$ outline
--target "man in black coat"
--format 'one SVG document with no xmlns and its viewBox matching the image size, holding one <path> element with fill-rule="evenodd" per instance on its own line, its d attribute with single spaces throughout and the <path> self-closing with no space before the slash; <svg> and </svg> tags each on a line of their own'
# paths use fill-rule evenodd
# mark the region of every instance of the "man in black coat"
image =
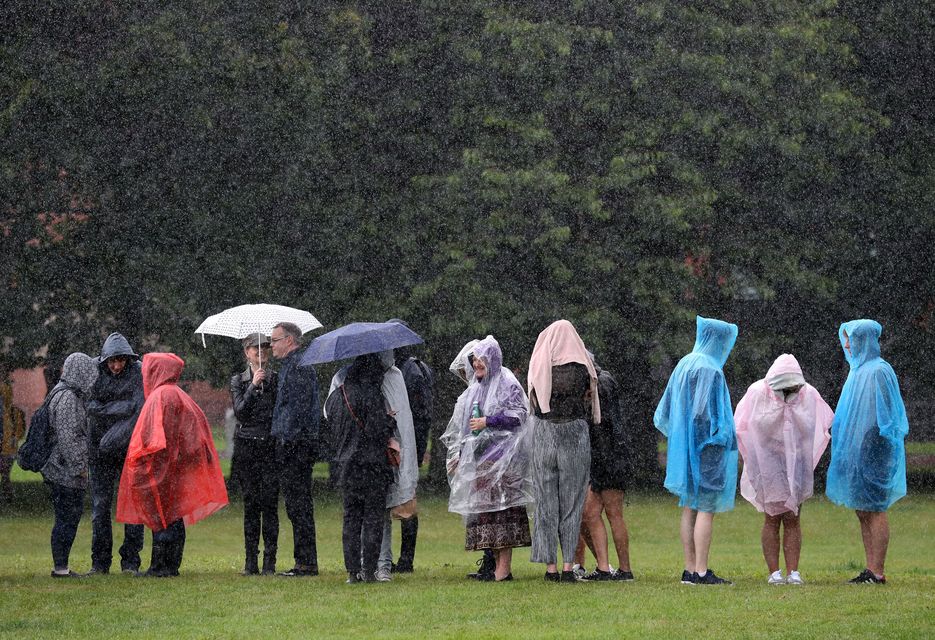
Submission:
<svg viewBox="0 0 935 640">
<path fill-rule="evenodd" d="M 106 338 L 98 360 L 99 374 L 92 388 L 87 406 L 89 434 L 89 461 L 92 515 L 92 568 L 89 574 L 108 574 L 111 566 L 113 541 L 111 510 L 115 486 L 119 479 L 132 432 L 144 401 L 144 395 L 140 359 L 124 336 L 116 332 Z M 144 526 L 127 524 L 124 528 L 124 540 L 119 550 L 121 558 L 121 570 L 126 573 L 138 573 L 141 561 L 140 554 L 143 546 Z"/>
<path fill-rule="evenodd" d="M 318 576 L 317 552 L 312 489 L 312 470 L 318 454 L 319 420 L 320 410 L 316 372 L 313 367 L 299 367 L 301 330 L 293 323 L 279 323 L 271 331 L 270 341 L 274 357 L 280 361 L 276 400 L 272 415 L 271 436 L 276 442 L 277 458 L 281 473 L 281 491 L 284 498 L 287 515 L 293 527 L 295 567 L 278 575 L 290 577 Z"/>
</svg>

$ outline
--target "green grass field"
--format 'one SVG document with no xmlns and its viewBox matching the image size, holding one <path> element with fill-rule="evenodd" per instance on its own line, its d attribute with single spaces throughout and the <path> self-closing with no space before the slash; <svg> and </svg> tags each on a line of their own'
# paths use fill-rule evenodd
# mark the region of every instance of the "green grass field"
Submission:
<svg viewBox="0 0 935 640">
<path fill-rule="evenodd" d="M 340 502 L 335 494 L 322 494 L 316 504 L 320 577 L 302 579 L 242 576 L 242 509 L 238 502 L 189 529 L 181 577 L 173 579 L 137 579 L 119 574 L 83 580 L 51 580 L 49 541 L 52 515 L 40 483 L 19 483 L 17 503 L 0 514 L 0 638 L 290 638 L 294 637 L 477 638 L 627 637 L 672 638 L 692 636 L 822 638 L 882 637 L 932 638 L 935 631 L 935 495 L 911 495 L 892 508 L 887 586 L 854 586 L 843 584 L 862 568 L 862 552 L 855 515 L 816 498 L 803 508 L 804 547 L 800 567 L 808 585 L 769 587 L 759 545 L 760 514 L 740 499 L 735 511 L 716 517 L 711 563 L 718 573 L 734 579 L 734 587 L 680 586 L 681 554 L 677 533 L 678 510 L 672 497 L 661 495 L 633 495 L 627 509 L 635 583 L 546 584 L 542 579 L 543 566 L 528 563 L 528 549 L 514 554 L 514 583 L 477 583 L 463 578 L 479 554 L 464 553 L 461 520 L 448 512 L 443 498 L 423 498 L 415 574 L 396 576 L 390 584 L 345 585 L 340 540 Z M 89 569 L 90 521 L 86 510 L 72 554 L 73 570 Z M 291 530 L 283 509 L 279 556 L 282 569 L 291 566 Z M 150 537 L 147 533 L 144 567 L 148 562 Z"/>
</svg>

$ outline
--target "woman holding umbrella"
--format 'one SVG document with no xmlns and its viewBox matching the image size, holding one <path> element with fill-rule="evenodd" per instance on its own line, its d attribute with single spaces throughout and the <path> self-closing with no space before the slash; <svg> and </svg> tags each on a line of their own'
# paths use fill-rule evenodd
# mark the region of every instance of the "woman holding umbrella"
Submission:
<svg viewBox="0 0 935 640">
<path fill-rule="evenodd" d="M 492 550 L 496 561 L 495 572 L 478 575 L 480 581 L 511 581 L 512 548 L 529 546 L 531 542 L 526 505 L 532 501 L 528 449 L 528 401 L 521 385 L 510 371 L 502 366 L 502 353 L 498 343 L 491 335 L 473 346 L 470 362 L 474 372 L 474 382 L 460 399 L 452 420 L 460 424 L 461 439 L 457 457 L 449 456 L 449 475 L 451 487 L 449 510 L 465 516 L 466 531 L 465 550 Z"/>
<path fill-rule="evenodd" d="M 269 363 L 271 355 L 271 344 L 268 338 L 260 334 L 252 334 L 242 340 L 247 369 L 232 376 L 230 386 L 233 408 L 237 423 L 234 440 L 234 451 L 232 465 L 236 466 L 244 501 L 244 521 L 245 563 L 243 575 L 254 575 L 260 573 L 258 562 L 259 538 L 262 529 L 264 546 L 263 575 L 274 575 L 275 569 L 279 529 L 278 512 L 279 491 L 275 441 L 270 435 L 278 381 L 276 372 L 264 368 L 263 362 Z"/>
</svg>

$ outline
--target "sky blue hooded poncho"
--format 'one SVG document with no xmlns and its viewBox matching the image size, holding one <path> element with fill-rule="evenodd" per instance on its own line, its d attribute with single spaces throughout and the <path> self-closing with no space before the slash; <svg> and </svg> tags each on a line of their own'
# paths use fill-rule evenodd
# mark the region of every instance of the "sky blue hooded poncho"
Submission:
<svg viewBox="0 0 935 640">
<path fill-rule="evenodd" d="M 737 325 L 697 316 L 696 341 L 692 352 L 681 359 L 670 376 L 667 387 L 654 415 L 655 426 L 669 439 L 665 488 L 680 498 L 679 506 L 706 512 L 719 512 L 733 509 L 736 491 L 738 456 L 732 405 L 722 369 L 737 339 Z"/>
<path fill-rule="evenodd" d="M 827 478 L 826 495 L 833 502 L 856 510 L 882 512 L 906 494 L 906 476 L 904 438 L 910 430 L 896 375 L 892 368 L 880 355 L 879 338 L 883 329 L 877 321 L 862 319 L 841 324 L 839 337 L 843 348 L 849 338 L 850 350 L 844 349 L 850 370 L 837 405 L 831 430 L 832 456 Z"/>
</svg>

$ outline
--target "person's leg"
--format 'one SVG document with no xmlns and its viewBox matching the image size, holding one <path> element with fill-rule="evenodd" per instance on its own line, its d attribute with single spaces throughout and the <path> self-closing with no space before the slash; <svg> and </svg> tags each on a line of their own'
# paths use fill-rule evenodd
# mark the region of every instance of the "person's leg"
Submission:
<svg viewBox="0 0 935 640">
<path fill-rule="evenodd" d="M 562 432 L 557 459 L 558 464 L 559 504 L 559 538 L 563 559 L 563 571 L 571 571 L 577 539 L 580 533 L 584 503 L 587 494 L 590 465 L 590 446 L 588 429 L 585 421 L 579 420 L 562 426 Z M 604 532 L 604 548 L 606 554 L 606 531 Z"/>
<path fill-rule="evenodd" d="M 381 510 L 380 521 L 381 525 L 380 529 L 381 533 L 377 539 L 380 543 L 379 548 L 378 559 L 376 563 L 376 569 L 381 569 L 391 573 L 393 556 L 392 551 L 392 539 L 393 523 L 390 510 L 386 508 L 385 503 Z"/>
<path fill-rule="evenodd" d="M 578 542 L 575 550 L 574 563 L 582 567 L 585 567 L 585 549 L 591 546 L 589 543 L 589 539 L 586 521 L 583 520 Z M 587 509 L 587 504 L 585 508 Z"/>
<path fill-rule="evenodd" d="M 413 570 L 414 560 L 419 524 L 418 515 L 400 521 L 401 537 L 401 544 L 399 561 L 395 570 L 399 572 L 410 572 Z"/>
<path fill-rule="evenodd" d="M 772 516 L 768 514 L 764 514 L 764 521 L 761 532 L 761 545 L 768 571 L 771 574 L 779 570 L 780 528 L 782 520 L 782 516 Z M 788 555 L 786 559 L 788 564 Z"/>
<path fill-rule="evenodd" d="M 284 448 L 282 482 L 282 486 L 287 514 L 293 526 L 294 556 L 296 567 L 303 570 L 317 571 L 317 553 L 315 535 L 314 508 L 312 494 L 312 470 L 311 447 L 306 442 L 287 443 Z"/>
<path fill-rule="evenodd" d="M 794 571 L 798 571 L 798 566 L 801 550 L 802 541 L 800 523 L 800 514 L 795 514 L 791 512 L 787 512 L 781 515 L 783 532 L 782 535 L 782 543 L 783 553 L 787 574 Z"/>
<path fill-rule="evenodd" d="M 168 576 L 178 576 L 180 567 L 182 562 L 186 537 L 186 532 L 183 519 L 178 519 L 171 524 L 168 528 L 169 538 L 169 542 L 166 547 L 166 568 Z"/>
<path fill-rule="evenodd" d="M 582 530 L 587 530 L 590 535 L 597 564 L 597 568 L 602 571 L 609 571 L 608 550 L 608 542 L 605 524 L 602 517 L 603 505 L 600 495 L 588 487 L 583 510 Z"/>
<path fill-rule="evenodd" d="M 367 491 L 363 506 L 362 521 L 362 552 L 361 564 L 366 575 L 372 575 L 379 569 L 385 571 L 388 576 L 392 563 L 392 557 L 391 546 L 389 553 L 384 553 L 387 541 L 391 539 L 392 523 L 389 510 L 385 508 L 386 498 L 386 488 L 372 487 Z"/>
<path fill-rule="evenodd" d="M 555 427 L 547 421 L 536 419 L 536 430 L 533 445 L 533 470 L 536 504 L 530 561 L 536 563 L 543 563 L 547 565 L 547 572 L 554 574 L 557 570 L 557 557 L 559 510 L 558 489 L 557 446 L 555 439 Z"/>
<path fill-rule="evenodd" d="M 275 464 L 275 449 L 269 440 L 263 447 L 262 459 L 258 469 L 261 477 L 260 490 L 260 506 L 262 522 L 262 533 L 264 548 L 262 573 L 269 574 L 275 572 L 279 530 L 279 479 Z"/>
<path fill-rule="evenodd" d="M 114 465 L 104 462 L 92 460 L 89 466 L 90 476 L 89 480 L 91 496 L 91 559 L 92 571 L 104 573 L 109 572 L 112 562 L 112 548 L 113 542 L 111 510 L 115 482 L 120 470 Z"/>
<path fill-rule="evenodd" d="M 343 516 L 342 541 L 345 569 L 350 574 L 357 574 L 361 568 L 361 553 L 362 521 L 364 500 L 362 494 L 345 487 L 343 498 L 344 511 Z"/>
<path fill-rule="evenodd" d="M 709 512 L 701 512 L 699 511 L 695 520 L 694 535 L 693 534 L 694 541 L 696 572 L 700 575 L 706 574 L 708 567 L 708 557 L 712 536 L 713 520 L 714 514 Z"/>
<path fill-rule="evenodd" d="M 862 537 L 865 550 L 867 568 L 878 577 L 884 576 L 885 557 L 887 552 L 889 539 L 889 528 L 887 512 L 879 512 L 857 511 L 861 526 Z"/>
<path fill-rule="evenodd" d="M 681 515 L 680 526 L 680 536 L 683 548 L 684 564 L 684 570 L 690 574 L 696 571 L 696 558 L 694 542 L 694 532 L 695 524 L 698 512 L 688 507 L 684 507 Z"/>
<path fill-rule="evenodd" d="M 494 554 L 496 559 L 495 578 L 497 581 L 505 579 L 511 572 L 512 548 L 505 548 L 494 550 Z"/>
<path fill-rule="evenodd" d="M 54 522 L 51 534 L 51 546 L 54 569 L 57 573 L 68 572 L 70 551 L 76 535 L 83 509 L 84 489 L 77 489 L 50 483 L 51 498 L 54 512 Z"/>
<path fill-rule="evenodd" d="M 259 573 L 258 559 L 261 518 L 262 478 L 257 453 L 251 441 L 244 439 L 238 439 L 234 455 L 240 470 L 239 480 L 244 507 L 244 517 L 243 524 L 245 560 L 243 573 L 246 575 Z"/>
<path fill-rule="evenodd" d="M 610 525 L 618 560 L 618 568 L 622 571 L 627 572 L 631 571 L 629 552 L 629 540 L 627 526 L 623 514 L 623 508 L 625 495 L 624 491 L 615 489 L 606 489 L 598 493 Z"/>
</svg>

